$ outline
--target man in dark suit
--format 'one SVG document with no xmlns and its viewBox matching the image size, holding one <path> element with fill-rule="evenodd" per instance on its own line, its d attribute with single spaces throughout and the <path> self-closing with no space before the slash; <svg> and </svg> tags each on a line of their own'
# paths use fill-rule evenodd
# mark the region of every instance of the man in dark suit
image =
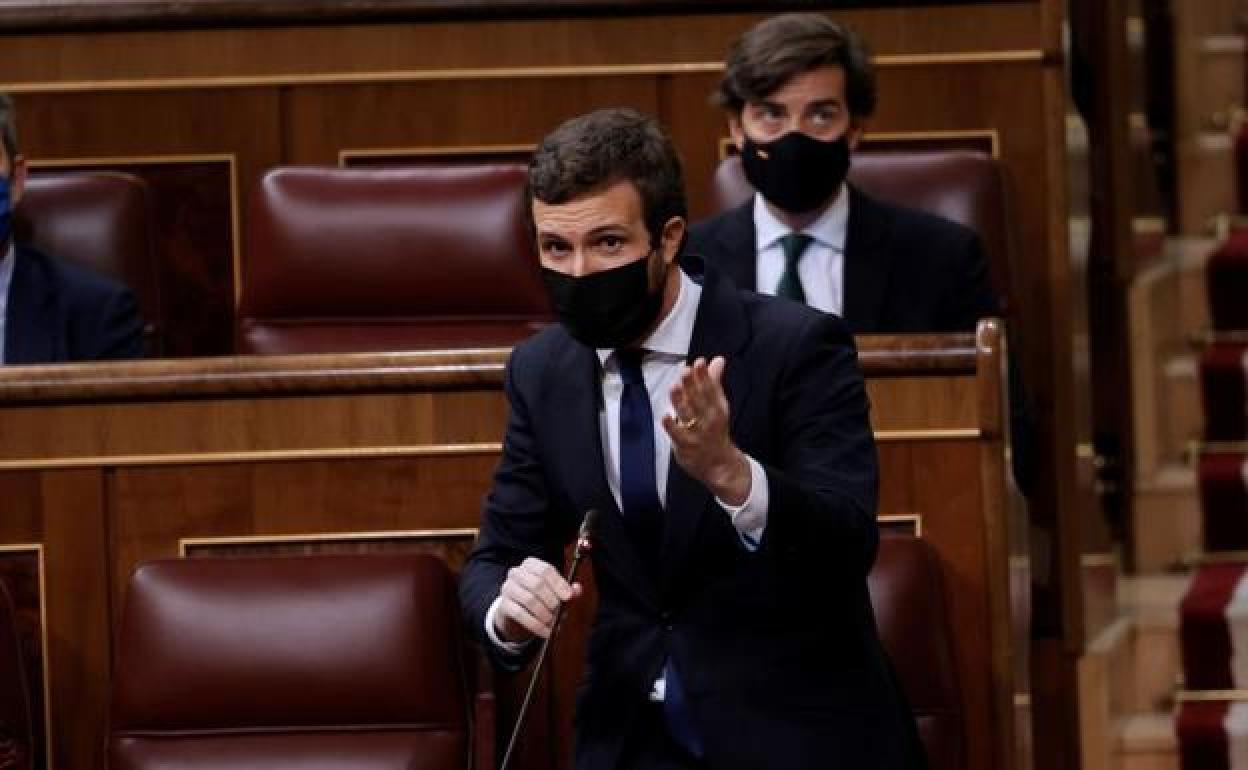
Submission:
<svg viewBox="0 0 1248 770">
<path fill-rule="evenodd" d="M 12 101 L 0 93 L 0 364 L 24 364 L 135 358 L 143 355 L 143 326 L 134 297 L 128 289 L 104 277 L 15 243 L 13 236 L 13 213 L 22 196 L 27 172 L 25 161 L 18 150 Z"/>
<path fill-rule="evenodd" d="M 852 156 L 876 103 L 874 72 L 867 51 L 854 33 L 819 14 L 788 14 L 771 18 L 750 29 L 731 49 L 715 99 L 727 112 L 730 134 L 741 155 L 744 172 L 758 193 L 744 204 L 691 227 L 689 249 L 726 274 L 742 288 L 788 297 L 841 316 L 853 333 L 888 333 L 970 331 L 981 317 L 1000 315 L 979 237 L 965 227 L 928 214 L 874 200 L 845 182 Z"/>
<path fill-rule="evenodd" d="M 922 749 L 877 637 L 865 579 L 876 552 L 877 461 L 853 339 L 838 318 L 736 289 L 709 266 L 699 286 L 679 266 L 687 216 L 679 159 L 657 123 L 630 109 L 603 110 L 568 121 L 540 143 L 529 169 L 529 210 L 545 280 L 560 322 L 516 347 L 505 376 L 510 413 L 501 460 L 484 505 L 480 538 L 463 571 L 460 593 L 466 616 L 497 663 L 514 670 L 551 631 L 558 606 L 582 594 L 555 569 L 587 510 L 599 511 L 592 555 L 599 600 L 578 707 L 575 757 L 578 770 L 677 768 L 896 769 L 922 766 Z"/>
</svg>

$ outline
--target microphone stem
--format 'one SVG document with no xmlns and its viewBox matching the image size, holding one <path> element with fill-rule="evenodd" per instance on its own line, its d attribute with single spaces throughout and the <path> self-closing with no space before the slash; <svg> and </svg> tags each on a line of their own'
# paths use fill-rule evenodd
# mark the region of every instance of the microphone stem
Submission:
<svg viewBox="0 0 1248 770">
<path fill-rule="evenodd" d="M 542 640 L 532 674 L 514 726 L 499 770 L 507 770 L 525 720 L 553 640 L 563 620 L 566 604 L 561 602 L 557 609 L 550 635 Z M 566 579 L 569 584 L 573 583 L 583 557 L 583 549 L 578 545 L 574 552 L 573 558 Z"/>
</svg>

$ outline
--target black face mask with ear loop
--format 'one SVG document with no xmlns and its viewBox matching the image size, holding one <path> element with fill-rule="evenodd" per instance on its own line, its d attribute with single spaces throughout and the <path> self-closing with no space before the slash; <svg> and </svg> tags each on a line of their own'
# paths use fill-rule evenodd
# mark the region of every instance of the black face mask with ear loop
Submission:
<svg viewBox="0 0 1248 770">
<path fill-rule="evenodd" d="M 838 191 L 845 180 L 850 167 L 850 148 L 847 134 L 835 140 L 819 140 L 799 131 L 791 131 L 778 139 L 765 143 L 757 143 L 746 136 L 741 154 L 743 169 L 748 180 L 766 200 L 784 211 L 798 214 L 812 211 L 824 204 Z"/>
<path fill-rule="evenodd" d="M 556 315 L 571 336 L 586 345 L 598 349 L 612 349 L 626 346 L 636 341 L 656 320 L 662 305 L 665 280 L 660 280 L 657 289 L 651 289 L 649 279 L 649 263 L 653 250 L 645 256 L 622 266 L 580 276 L 572 276 L 545 267 L 541 267 L 541 275 Z"/>
</svg>

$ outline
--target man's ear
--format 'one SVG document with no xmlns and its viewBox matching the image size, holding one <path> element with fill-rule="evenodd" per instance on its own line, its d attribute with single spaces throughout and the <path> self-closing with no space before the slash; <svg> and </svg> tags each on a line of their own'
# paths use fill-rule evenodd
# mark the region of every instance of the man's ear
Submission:
<svg viewBox="0 0 1248 770">
<path fill-rule="evenodd" d="M 851 151 L 856 151 L 860 141 L 866 130 L 865 123 L 855 117 L 851 122 L 850 126 L 846 134 Z"/>
<path fill-rule="evenodd" d="M 740 114 L 729 115 L 728 122 L 730 137 L 738 152 L 742 151 L 745 137 L 743 127 L 740 118 Z"/>
<path fill-rule="evenodd" d="M 663 262 L 668 265 L 672 264 L 679 256 L 681 246 L 683 242 L 687 228 L 686 220 L 681 217 L 672 217 L 663 227 L 660 242 Z"/>
</svg>

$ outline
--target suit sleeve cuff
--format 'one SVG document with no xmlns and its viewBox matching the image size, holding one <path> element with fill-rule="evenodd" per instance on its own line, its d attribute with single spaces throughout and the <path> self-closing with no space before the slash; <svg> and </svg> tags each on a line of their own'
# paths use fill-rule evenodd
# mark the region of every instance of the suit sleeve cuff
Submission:
<svg viewBox="0 0 1248 770">
<path fill-rule="evenodd" d="M 731 521 L 738 532 L 744 546 L 751 551 L 757 550 L 766 528 L 769 508 L 769 485 L 764 469 L 755 459 L 747 455 L 751 478 L 750 490 L 746 500 L 740 506 L 732 506 L 717 498 L 717 502 L 728 514 Z"/>
<path fill-rule="evenodd" d="M 508 642 L 501 639 L 498 635 L 496 630 L 495 619 L 501 599 L 501 595 L 493 601 L 487 611 L 484 622 L 486 636 L 499 652 L 508 656 L 519 656 L 527 646 L 529 642 Z"/>
</svg>

